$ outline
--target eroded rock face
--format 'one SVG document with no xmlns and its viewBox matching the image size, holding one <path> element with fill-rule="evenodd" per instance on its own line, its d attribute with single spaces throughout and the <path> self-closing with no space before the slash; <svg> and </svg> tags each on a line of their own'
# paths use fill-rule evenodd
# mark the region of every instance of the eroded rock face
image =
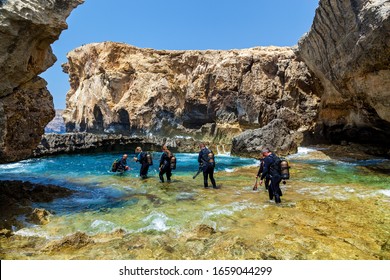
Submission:
<svg viewBox="0 0 390 280">
<path fill-rule="evenodd" d="M 390 2 L 385 0 L 366 1 L 360 0 L 351 0 L 343 1 L 329 0 L 320 2 L 311 30 L 299 43 L 299 51 L 302 58 L 308 66 L 320 79 L 324 87 L 319 114 L 320 133 L 332 141 L 337 143 L 343 140 L 355 142 L 372 143 L 387 145 L 390 134 L 390 8 Z"/>
<path fill-rule="evenodd" d="M 119 43 L 106 42 L 87 45 L 76 49 L 68 54 L 68 63 L 63 65 L 64 71 L 69 73 L 71 88 L 67 95 L 67 107 L 63 115 L 68 131 L 87 131 L 92 132 L 115 131 L 123 133 L 150 133 L 167 136 L 176 135 L 191 135 L 197 138 L 230 143 L 231 138 L 248 128 L 260 128 L 276 118 L 283 120 L 291 130 L 310 129 L 316 116 L 318 100 L 316 83 L 304 63 L 298 60 L 292 48 L 273 47 L 223 51 L 160 51 L 149 49 L 142 49 Z"/>
<path fill-rule="evenodd" d="M 300 133 L 289 129 L 284 121 L 279 119 L 273 120 L 265 126 L 261 128 L 253 130 L 248 130 L 233 138 L 232 141 L 232 154 L 254 157 L 259 157 L 262 149 L 266 147 L 281 155 L 285 155 L 297 152 L 298 144 L 302 141 Z"/>
<path fill-rule="evenodd" d="M 37 76 L 53 64 L 56 59 L 52 52 L 50 44 L 57 40 L 62 30 L 67 28 L 65 20 L 73 9 L 84 0 L 49 0 L 45 1 L 39 0 L 23 1 L 7 0 L 0 2 L 0 124 L 0 162 L 8 162 L 22 159 L 29 156 L 37 145 L 44 130 L 45 125 L 54 117 L 54 112 L 52 98 L 46 88 L 46 82 Z"/>
</svg>

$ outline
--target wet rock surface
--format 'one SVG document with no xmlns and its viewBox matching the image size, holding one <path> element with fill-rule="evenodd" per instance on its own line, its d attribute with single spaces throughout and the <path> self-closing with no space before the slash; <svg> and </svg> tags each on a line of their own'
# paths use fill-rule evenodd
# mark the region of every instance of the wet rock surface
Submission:
<svg viewBox="0 0 390 280">
<path fill-rule="evenodd" d="M 32 209 L 32 203 L 37 202 L 51 202 L 53 199 L 65 197 L 70 195 L 75 192 L 68 189 L 52 185 L 46 185 L 34 184 L 29 182 L 15 181 L 0 181 L 0 229 L 4 229 L 13 230 L 13 227 L 20 228 L 23 226 L 23 219 L 19 219 L 20 216 L 28 218 L 32 222 L 38 224 L 44 224 L 48 222 L 49 211 L 43 209 Z"/>
</svg>

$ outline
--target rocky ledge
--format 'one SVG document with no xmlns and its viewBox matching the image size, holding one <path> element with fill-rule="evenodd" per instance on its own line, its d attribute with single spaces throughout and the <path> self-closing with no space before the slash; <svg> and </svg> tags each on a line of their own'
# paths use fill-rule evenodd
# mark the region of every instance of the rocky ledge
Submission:
<svg viewBox="0 0 390 280">
<path fill-rule="evenodd" d="M 115 151 L 133 151 L 138 146 L 142 146 L 144 150 L 157 151 L 161 151 L 161 145 L 167 145 L 172 152 L 197 152 L 199 142 L 193 138 L 189 137 L 179 137 L 179 136 L 170 138 L 166 137 L 150 136 L 131 136 L 119 134 L 103 134 L 87 133 L 69 133 L 59 134 L 51 133 L 43 135 L 41 142 L 36 149 L 33 154 L 36 157 L 59 154 L 68 153 L 102 152 Z"/>
<path fill-rule="evenodd" d="M 68 196 L 74 193 L 73 191 L 59 186 L 51 185 L 34 184 L 29 182 L 17 181 L 4 181 L 0 180 L 0 235 L 9 235 L 13 229 L 21 228 L 23 225 L 23 219 L 19 219 L 22 215 L 28 222 L 38 224 L 44 224 L 49 222 L 49 217 L 51 213 L 44 209 L 32 208 L 32 203 L 37 202 L 50 202 L 55 199 Z"/>
</svg>

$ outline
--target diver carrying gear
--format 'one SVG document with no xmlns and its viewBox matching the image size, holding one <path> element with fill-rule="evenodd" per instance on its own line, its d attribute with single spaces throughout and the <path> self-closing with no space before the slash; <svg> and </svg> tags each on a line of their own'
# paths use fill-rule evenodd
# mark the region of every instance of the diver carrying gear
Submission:
<svg viewBox="0 0 390 280">
<path fill-rule="evenodd" d="M 275 197 L 275 202 L 277 203 L 281 203 L 281 199 L 282 193 L 279 185 L 281 181 L 280 168 L 279 169 L 280 165 L 278 162 L 280 162 L 280 159 L 267 148 L 266 148 L 261 151 L 263 152 L 262 153 L 264 158 L 264 166 L 261 178 L 261 180 L 260 184 L 262 184 L 262 180 L 267 176 L 269 176 L 271 181 L 271 183 L 268 189 L 269 193 L 269 197 L 272 201 Z"/>
<path fill-rule="evenodd" d="M 215 164 L 214 153 L 205 146 L 202 142 L 199 146 L 201 150 L 199 153 L 198 160 L 199 164 L 203 165 L 202 166 L 203 175 L 204 179 L 204 188 L 208 188 L 208 178 L 209 178 L 212 184 L 214 189 L 217 189 L 216 183 L 214 177 L 214 170 Z"/>
<path fill-rule="evenodd" d="M 171 170 L 171 159 L 172 155 L 171 153 L 165 145 L 162 148 L 162 152 L 163 152 L 160 158 L 159 169 L 160 170 L 159 174 L 160 182 L 164 182 L 164 176 L 162 175 L 166 174 L 167 180 L 167 182 L 170 182 L 172 173 Z"/>
<path fill-rule="evenodd" d="M 138 156 L 134 157 L 134 161 L 138 162 L 141 164 L 140 173 L 140 177 L 143 179 L 147 178 L 148 168 L 149 170 L 150 163 L 153 164 L 151 160 L 151 154 L 150 156 L 150 160 L 148 160 L 147 155 L 147 153 L 142 151 L 141 147 L 137 147 L 135 150 L 135 152 L 137 155 Z"/>
<path fill-rule="evenodd" d="M 116 159 L 113 163 L 111 167 L 111 171 L 114 172 L 119 172 L 123 173 L 123 172 L 128 170 L 130 169 L 127 165 L 127 154 L 124 154 L 121 159 Z"/>
</svg>

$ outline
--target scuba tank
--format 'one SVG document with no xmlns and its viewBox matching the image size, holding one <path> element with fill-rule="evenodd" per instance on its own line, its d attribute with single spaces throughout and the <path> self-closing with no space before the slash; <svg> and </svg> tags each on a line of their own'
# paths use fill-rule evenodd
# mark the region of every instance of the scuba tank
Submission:
<svg viewBox="0 0 390 280">
<path fill-rule="evenodd" d="M 208 153 L 208 163 L 212 165 L 211 166 L 215 167 L 215 160 L 213 152 L 210 151 L 210 153 Z"/>
<path fill-rule="evenodd" d="M 119 161 L 121 160 L 117 159 L 112 163 L 111 170 L 111 172 L 116 172 L 118 169 Z"/>
<path fill-rule="evenodd" d="M 173 154 L 170 159 L 170 166 L 172 170 L 175 170 L 176 168 L 176 158 Z"/>
<path fill-rule="evenodd" d="M 280 164 L 281 178 L 282 180 L 286 180 L 290 178 L 289 171 L 290 168 L 287 160 L 283 158 L 283 160 L 282 158 Z"/>
<path fill-rule="evenodd" d="M 148 151 L 146 154 L 146 162 L 150 165 L 148 166 L 153 165 L 153 161 L 152 156 Z"/>
</svg>

